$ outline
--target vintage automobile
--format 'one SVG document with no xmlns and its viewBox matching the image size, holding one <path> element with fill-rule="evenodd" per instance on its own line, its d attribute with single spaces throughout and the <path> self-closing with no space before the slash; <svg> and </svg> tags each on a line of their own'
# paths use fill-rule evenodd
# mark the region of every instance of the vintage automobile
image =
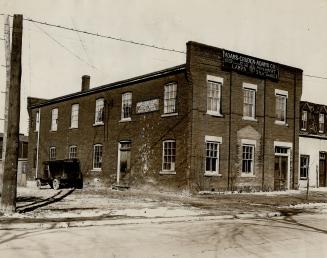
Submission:
<svg viewBox="0 0 327 258">
<path fill-rule="evenodd" d="M 64 159 L 66 160 L 61 160 L 45 161 L 43 164 L 44 167 L 43 172 L 39 177 L 35 178 L 37 187 L 41 189 L 41 186 L 48 185 L 52 188 L 56 190 L 62 187 L 68 187 L 83 188 L 83 179 L 82 174 L 80 170 L 80 163 L 78 159 Z"/>
</svg>

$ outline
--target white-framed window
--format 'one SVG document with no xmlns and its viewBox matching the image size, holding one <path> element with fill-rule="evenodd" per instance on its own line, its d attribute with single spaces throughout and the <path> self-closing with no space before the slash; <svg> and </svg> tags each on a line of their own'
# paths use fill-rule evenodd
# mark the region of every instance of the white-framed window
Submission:
<svg viewBox="0 0 327 258">
<path fill-rule="evenodd" d="M 95 144 L 93 147 L 93 170 L 101 170 L 102 166 L 102 160 L 103 146 L 100 144 Z"/>
<path fill-rule="evenodd" d="M 176 141 L 174 140 L 167 140 L 163 141 L 163 149 L 162 166 L 162 170 L 163 172 L 167 172 L 174 173 L 175 171 L 176 150 Z"/>
<path fill-rule="evenodd" d="M 121 120 L 129 120 L 131 119 L 132 101 L 132 94 L 131 92 L 127 92 L 127 93 L 122 94 L 122 103 L 121 116 Z"/>
<path fill-rule="evenodd" d="M 102 98 L 100 98 L 96 100 L 95 115 L 95 124 L 103 124 L 104 118 L 104 99 Z"/>
<path fill-rule="evenodd" d="M 308 119 L 307 115 L 307 111 L 303 110 L 302 112 L 301 119 L 301 130 L 307 130 L 307 119 Z"/>
<path fill-rule="evenodd" d="M 77 146 L 75 145 L 70 145 L 69 148 L 69 156 L 68 154 L 69 159 L 77 158 Z"/>
<path fill-rule="evenodd" d="M 56 160 L 56 147 L 50 147 L 49 152 L 49 160 Z"/>
<path fill-rule="evenodd" d="M 279 122 L 286 123 L 287 108 L 287 104 L 288 92 L 286 91 L 279 90 L 275 89 L 276 103 L 276 121 Z"/>
<path fill-rule="evenodd" d="M 254 174 L 254 155 L 255 145 L 253 144 L 244 144 L 243 142 L 242 147 L 242 173 L 246 175 L 253 174 Z"/>
<path fill-rule="evenodd" d="M 304 180 L 308 178 L 309 168 L 309 155 L 300 155 L 300 179 Z"/>
<path fill-rule="evenodd" d="M 176 111 L 176 101 L 177 87 L 177 83 L 173 82 L 174 83 L 169 83 L 165 85 L 164 90 L 164 113 L 166 114 L 171 113 L 175 113 Z"/>
<path fill-rule="evenodd" d="M 39 131 L 40 123 L 40 116 L 39 111 L 36 112 L 35 125 L 35 132 L 38 132 Z"/>
<path fill-rule="evenodd" d="M 73 104 L 71 107 L 71 123 L 70 128 L 78 128 L 79 112 L 79 104 Z"/>
<path fill-rule="evenodd" d="M 324 133 L 325 129 L 325 115 L 322 113 L 320 113 L 319 116 L 319 131 L 320 133 Z"/>
<path fill-rule="evenodd" d="M 255 120 L 255 111 L 256 99 L 256 95 L 257 85 L 247 83 L 243 83 L 243 117 L 244 119 Z"/>
<path fill-rule="evenodd" d="M 221 94 L 222 82 L 220 81 L 207 80 L 207 112 L 208 114 L 217 115 L 221 115 Z"/>
<path fill-rule="evenodd" d="M 51 131 L 57 131 L 58 123 L 58 108 L 55 108 L 51 110 Z"/>
<path fill-rule="evenodd" d="M 205 175 L 211 176 L 214 175 L 220 175 L 219 172 L 219 147 L 222 141 L 221 137 L 210 136 L 206 136 L 205 139 L 205 152 L 206 150 L 205 159 Z"/>
</svg>

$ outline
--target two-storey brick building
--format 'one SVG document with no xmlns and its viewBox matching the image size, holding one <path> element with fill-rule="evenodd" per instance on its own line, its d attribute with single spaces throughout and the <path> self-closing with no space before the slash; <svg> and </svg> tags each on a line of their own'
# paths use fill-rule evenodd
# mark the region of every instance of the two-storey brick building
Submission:
<svg viewBox="0 0 327 258">
<path fill-rule="evenodd" d="M 29 179 L 42 174 L 42 162 L 50 159 L 79 158 L 85 182 L 100 181 L 109 186 L 115 184 L 136 187 L 141 184 L 174 189 L 211 190 L 243 189 L 248 190 L 270 190 L 298 187 L 299 123 L 299 106 L 302 89 L 302 70 L 202 44 L 188 41 L 186 64 L 122 81 L 89 89 L 89 77 L 83 76 L 82 91 L 50 100 L 29 99 L 30 130 L 29 161 L 30 167 Z"/>
<path fill-rule="evenodd" d="M 304 101 L 302 101 L 300 105 L 300 113 L 301 111 L 299 142 L 300 140 L 300 168 L 299 187 L 305 187 L 309 184 L 312 187 L 327 187 L 327 168 L 326 164 L 327 156 L 327 129 L 325 124 L 327 113 L 327 106 Z"/>
</svg>

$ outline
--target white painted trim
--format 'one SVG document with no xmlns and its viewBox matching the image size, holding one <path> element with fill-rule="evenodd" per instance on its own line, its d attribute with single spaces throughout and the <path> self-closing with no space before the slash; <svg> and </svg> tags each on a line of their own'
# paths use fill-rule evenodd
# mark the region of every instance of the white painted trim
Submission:
<svg viewBox="0 0 327 258">
<path fill-rule="evenodd" d="M 292 148 L 293 145 L 292 142 L 286 142 L 278 141 L 274 141 L 274 149 L 276 146 L 281 147 L 285 147 Z"/>
<path fill-rule="evenodd" d="M 159 174 L 162 175 L 176 175 L 176 171 L 169 171 L 163 170 L 165 171 L 160 171 Z"/>
<path fill-rule="evenodd" d="M 223 86 L 223 80 L 225 80 L 221 77 L 211 75 L 207 74 L 207 81 L 211 81 L 221 83 Z"/>
<path fill-rule="evenodd" d="M 217 172 L 215 172 L 205 171 L 204 176 L 207 176 L 220 177 L 223 175 L 221 174 L 220 174 Z"/>
<path fill-rule="evenodd" d="M 257 85 L 255 84 L 243 82 L 242 86 L 243 88 L 244 90 L 244 88 L 251 89 L 257 91 Z"/>
<path fill-rule="evenodd" d="M 206 135 L 205 138 L 206 143 L 208 141 L 222 143 L 222 137 L 214 136 L 210 136 Z"/>
<path fill-rule="evenodd" d="M 223 116 L 220 112 L 210 111 L 212 110 L 207 110 L 206 114 L 217 117 L 223 117 Z"/>
<path fill-rule="evenodd" d="M 277 125 L 282 125 L 287 126 L 289 125 L 285 122 L 287 121 L 275 120 L 274 124 L 275 123 Z"/>
<path fill-rule="evenodd" d="M 128 122 L 132 121 L 131 117 L 127 117 L 129 118 L 123 118 L 118 122 Z"/>
<path fill-rule="evenodd" d="M 165 117 L 178 116 L 178 113 L 176 112 L 172 113 L 166 113 L 161 115 L 161 117 Z"/>
<path fill-rule="evenodd" d="M 39 160 L 39 152 L 40 138 L 41 118 L 41 109 L 40 107 L 38 111 L 39 113 L 39 125 L 37 139 L 37 146 L 36 161 L 36 173 L 35 177 L 37 178 L 38 176 L 38 172 L 39 164 L 38 166 Z"/>
<path fill-rule="evenodd" d="M 245 144 L 252 145 L 256 146 L 256 140 L 248 139 L 241 139 L 241 144 Z"/>
<path fill-rule="evenodd" d="M 253 117 L 245 116 L 244 117 L 243 115 L 242 120 L 244 120 L 250 121 L 257 122 L 257 119 Z"/>
<path fill-rule="evenodd" d="M 92 125 L 94 126 L 103 126 L 104 124 L 104 122 L 97 122 Z"/>
<path fill-rule="evenodd" d="M 286 96 L 287 99 L 288 97 L 288 91 L 277 89 L 275 89 L 275 95 L 281 95 Z"/>
<path fill-rule="evenodd" d="M 116 180 L 118 186 L 120 182 L 120 166 L 119 168 L 120 164 L 120 150 L 121 144 L 122 143 L 118 142 L 118 148 L 117 163 L 117 171 L 116 176 L 117 174 L 117 178 Z"/>
</svg>

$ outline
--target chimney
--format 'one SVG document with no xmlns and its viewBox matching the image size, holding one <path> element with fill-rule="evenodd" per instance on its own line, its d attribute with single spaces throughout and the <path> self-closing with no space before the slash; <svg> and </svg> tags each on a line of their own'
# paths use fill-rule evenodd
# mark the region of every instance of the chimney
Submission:
<svg viewBox="0 0 327 258">
<path fill-rule="evenodd" d="M 81 91 L 86 91 L 90 89 L 90 76 L 88 75 L 83 75 L 82 78 L 82 86 Z"/>
</svg>

